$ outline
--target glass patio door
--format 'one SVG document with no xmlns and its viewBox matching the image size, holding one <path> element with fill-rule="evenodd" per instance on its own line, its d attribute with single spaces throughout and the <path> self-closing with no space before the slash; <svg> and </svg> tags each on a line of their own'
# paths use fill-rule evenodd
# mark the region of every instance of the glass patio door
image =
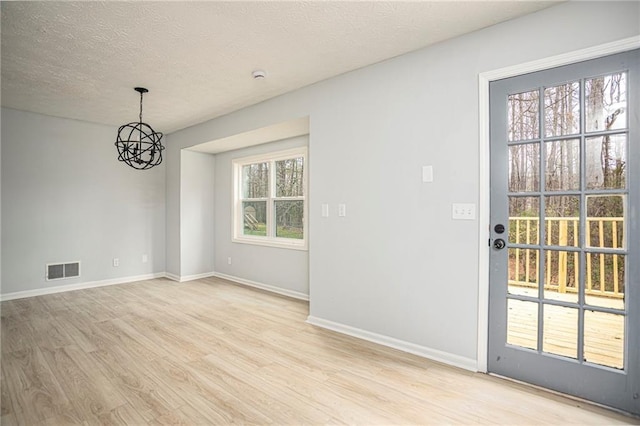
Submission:
<svg viewBox="0 0 640 426">
<path fill-rule="evenodd" d="M 640 49 L 612 56 L 493 82 L 490 87 L 491 115 L 491 217 L 489 371 L 498 374 L 584 398 L 640 415 L 640 141 L 638 132 L 640 123 Z"/>
</svg>

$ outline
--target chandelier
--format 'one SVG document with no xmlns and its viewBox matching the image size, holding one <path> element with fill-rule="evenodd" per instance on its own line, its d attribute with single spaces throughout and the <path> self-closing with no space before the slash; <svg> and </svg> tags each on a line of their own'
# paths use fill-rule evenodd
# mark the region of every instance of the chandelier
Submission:
<svg viewBox="0 0 640 426">
<path fill-rule="evenodd" d="M 164 148 L 161 143 L 163 134 L 160 132 L 155 132 L 149 124 L 142 122 L 142 112 L 143 94 L 148 92 L 148 89 L 141 87 L 136 87 L 134 90 L 140 93 L 140 108 L 139 121 L 126 124 L 119 127 L 117 138 L 115 144 L 118 150 L 118 160 L 124 162 L 135 169 L 142 170 L 146 170 L 158 165 L 162 162 L 162 152 Z"/>
</svg>

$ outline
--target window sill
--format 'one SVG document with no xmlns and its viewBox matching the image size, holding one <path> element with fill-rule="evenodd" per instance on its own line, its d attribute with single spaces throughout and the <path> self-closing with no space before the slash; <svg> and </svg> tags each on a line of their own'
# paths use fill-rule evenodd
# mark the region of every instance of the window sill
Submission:
<svg viewBox="0 0 640 426">
<path fill-rule="evenodd" d="M 276 248 L 296 250 L 303 251 L 307 251 L 308 249 L 306 241 L 304 242 L 299 242 L 299 240 L 295 242 L 291 242 L 286 240 L 280 239 L 247 238 L 240 238 L 234 237 L 231 242 L 237 243 L 253 245 Z"/>
</svg>

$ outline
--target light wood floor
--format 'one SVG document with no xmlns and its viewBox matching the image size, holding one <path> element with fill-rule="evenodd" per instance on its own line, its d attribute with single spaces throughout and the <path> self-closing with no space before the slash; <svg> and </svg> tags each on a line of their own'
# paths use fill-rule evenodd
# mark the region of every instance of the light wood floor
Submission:
<svg viewBox="0 0 640 426">
<path fill-rule="evenodd" d="M 496 378 L 449 367 L 412 355 L 317 328 L 305 323 L 308 304 L 214 279 L 207 279 L 181 284 L 162 279 L 2 302 L 1 425 L 122 424 L 219 424 L 240 423 L 289 425 L 338 423 L 369 424 L 640 424 L 639 421 L 579 402 Z"/>
</svg>

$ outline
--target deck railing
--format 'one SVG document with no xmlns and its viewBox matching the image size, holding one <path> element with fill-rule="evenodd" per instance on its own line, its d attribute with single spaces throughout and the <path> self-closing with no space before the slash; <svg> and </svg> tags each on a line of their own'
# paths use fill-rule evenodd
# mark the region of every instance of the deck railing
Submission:
<svg viewBox="0 0 640 426">
<path fill-rule="evenodd" d="M 585 293 L 589 295 L 600 296 L 620 299 L 624 297 L 624 254 L 604 253 L 586 253 L 586 262 Z M 554 290 L 560 293 L 577 293 L 579 253 L 574 251 L 547 250 L 545 254 L 545 289 Z M 619 248 L 624 247 L 623 237 L 624 217 L 587 217 L 585 229 L 585 241 L 588 248 Z M 509 284 L 524 287 L 537 287 L 540 259 L 538 249 L 509 248 Z M 549 217 L 545 219 L 546 237 L 546 244 L 567 247 L 579 247 L 579 217 Z M 510 217 L 509 240 L 517 244 L 537 244 L 539 232 L 539 217 Z"/>
</svg>

